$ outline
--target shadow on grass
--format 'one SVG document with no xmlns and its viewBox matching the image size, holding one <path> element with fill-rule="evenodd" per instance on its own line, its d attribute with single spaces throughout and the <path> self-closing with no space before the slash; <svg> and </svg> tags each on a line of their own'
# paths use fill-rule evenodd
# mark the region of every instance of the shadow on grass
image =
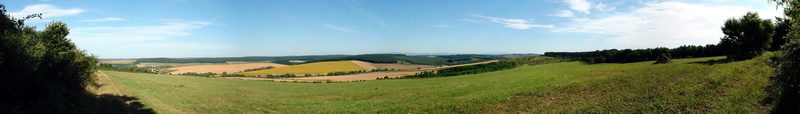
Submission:
<svg viewBox="0 0 800 114">
<path fill-rule="evenodd" d="M 740 61 L 744 61 L 742 60 L 738 60 L 726 58 L 727 59 L 718 59 L 720 60 L 715 59 L 704 61 L 694 62 L 689 63 L 691 64 L 700 64 L 709 65 L 722 64 L 734 62 Z"/>
<path fill-rule="evenodd" d="M 140 100 L 136 97 L 124 95 L 120 96 L 111 94 L 103 94 L 97 96 L 93 113 L 102 114 L 114 114 L 118 113 L 137 114 L 156 114 L 153 110 L 149 108 L 143 108 L 146 106 L 137 100 Z"/>
</svg>

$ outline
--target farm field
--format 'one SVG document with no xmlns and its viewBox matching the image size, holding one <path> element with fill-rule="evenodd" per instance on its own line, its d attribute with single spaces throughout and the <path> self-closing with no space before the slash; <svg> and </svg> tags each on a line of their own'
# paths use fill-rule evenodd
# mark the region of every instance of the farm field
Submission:
<svg viewBox="0 0 800 114">
<path fill-rule="evenodd" d="M 253 76 L 271 74 L 323 74 L 331 72 L 344 71 L 352 71 L 365 70 L 365 69 L 354 63 L 350 61 L 333 61 L 329 62 L 320 62 L 304 64 L 296 65 L 281 67 L 270 69 L 254 71 L 247 72 L 235 73 L 233 74 L 240 74 L 244 75 Z"/>
<path fill-rule="evenodd" d="M 349 61 L 368 71 L 370 70 L 377 69 L 377 68 L 370 63 L 368 62 L 361 61 L 357 61 L 353 60 L 355 61 Z"/>
<path fill-rule="evenodd" d="M 417 73 L 420 73 L 422 71 L 406 71 L 404 72 L 378 72 L 364 73 L 347 75 L 333 76 L 325 76 L 309 77 L 289 78 L 273 79 L 267 78 L 245 77 L 220 77 L 218 78 L 227 79 L 231 79 L 254 80 L 265 80 L 278 81 L 282 81 L 293 82 L 291 81 L 307 82 L 320 81 L 324 82 L 328 80 L 333 81 L 358 81 L 371 80 L 375 80 L 378 78 L 383 78 L 387 77 L 392 78 L 396 78 L 408 75 L 413 75 Z"/>
<path fill-rule="evenodd" d="M 709 57 L 689 59 L 675 59 L 674 63 L 653 65 L 653 61 L 621 64 L 585 64 L 574 62 L 537 65 L 486 73 L 448 77 L 415 79 L 397 79 L 342 83 L 287 83 L 252 80 L 236 80 L 183 76 L 146 74 L 108 71 L 100 72 L 107 74 L 118 87 L 141 99 L 144 104 L 160 113 L 281 113 L 452 113 L 475 112 L 548 112 L 552 113 L 559 112 L 629 112 L 728 112 L 757 113 L 763 111 L 765 107 L 758 102 L 765 97 L 763 91 L 772 69 L 764 63 L 764 59 L 757 59 L 727 63 L 718 63 L 709 60 L 719 60 L 725 57 Z"/>
<path fill-rule="evenodd" d="M 375 63 L 377 64 L 372 64 L 372 66 L 374 66 L 378 69 L 388 69 L 403 70 L 407 70 L 420 68 L 421 69 L 434 68 L 434 66 L 428 65 L 416 65 L 398 64 L 379 64 Z"/>
<path fill-rule="evenodd" d="M 238 64 L 223 64 L 205 65 L 185 66 L 181 67 L 169 68 L 169 70 L 176 70 L 170 73 L 177 74 L 191 72 L 200 73 L 204 73 L 208 72 L 219 73 L 227 72 L 230 73 L 239 72 L 248 69 L 258 68 L 271 66 L 274 67 L 279 67 L 288 66 L 286 65 L 279 64 L 273 63 L 242 63 Z"/>
<path fill-rule="evenodd" d="M 136 60 L 134 59 L 127 59 L 123 60 L 100 60 L 100 63 L 113 64 L 130 64 L 136 62 Z"/>
<path fill-rule="evenodd" d="M 189 66 L 206 65 L 224 65 L 228 63 L 163 63 L 147 62 L 144 62 L 136 64 L 136 67 L 176 67 Z"/>
</svg>

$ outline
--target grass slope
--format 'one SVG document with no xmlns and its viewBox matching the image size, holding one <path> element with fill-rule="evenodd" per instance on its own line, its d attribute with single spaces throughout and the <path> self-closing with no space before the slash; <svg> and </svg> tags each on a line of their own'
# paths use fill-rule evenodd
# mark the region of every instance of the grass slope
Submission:
<svg viewBox="0 0 800 114">
<path fill-rule="evenodd" d="M 252 76 L 261 75 L 263 76 L 267 74 L 285 74 L 289 73 L 290 74 L 323 74 L 331 72 L 344 71 L 350 71 L 365 70 L 365 69 L 349 61 L 334 61 L 330 62 L 321 62 L 304 64 L 296 65 L 281 67 L 270 69 L 254 71 L 238 73 L 233 74 L 240 74 Z"/>
<path fill-rule="evenodd" d="M 246 80 L 230 80 L 209 78 L 132 73 L 105 71 L 109 76 L 124 89 L 131 91 L 132 95 L 142 98 L 144 103 L 162 113 L 217 113 L 232 112 L 255 113 L 285 112 L 298 113 L 374 113 L 378 112 L 437 113 L 497 111 L 517 112 L 521 111 L 568 112 L 662 112 L 695 111 L 699 106 L 700 111 L 743 112 L 757 112 L 761 107 L 757 102 L 764 96 L 759 89 L 765 86 L 768 74 L 762 74 L 771 68 L 754 60 L 712 65 L 694 64 L 689 63 L 722 58 L 677 59 L 674 63 L 663 65 L 651 65 L 652 61 L 626 64 L 604 64 L 588 65 L 575 62 L 525 66 L 516 69 L 470 75 L 436 78 L 383 80 L 351 83 L 282 83 Z"/>
</svg>

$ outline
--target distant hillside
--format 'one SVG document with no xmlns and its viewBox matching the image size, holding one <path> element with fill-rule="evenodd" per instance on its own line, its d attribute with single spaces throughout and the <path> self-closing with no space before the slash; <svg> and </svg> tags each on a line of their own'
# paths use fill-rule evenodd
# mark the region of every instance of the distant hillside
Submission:
<svg viewBox="0 0 800 114">
<path fill-rule="evenodd" d="M 433 65 L 448 65 L 463 64 L 480 62 L 492 60 L 506 59 L 507 57 L 500 55 L 477 55 L 473 54 L 453 55 L 426 56 L 408 56 L 404 54 L 366 54 L 362 55 L 359 55 L 328 59 L 325 59 L 313 61 L 308 62 L 336 61 L 349 60 L 356 60 L 369 62 L 374 63 L 393 63 L 410 64 Z"/>
<path fill-rule="evenodd" d="M 247 57 L 227 57 L 205 58 L 144 58 L 138 59 L 132 64 L 145 63 L 221 63 L 225 63 L 229 61 L 261 62 L 269 62 L 290 65 L 328 61 L 357 60 L 375 63 L 394 63 L 409 64 L 432 65 L 448 65 L 463 64 L 510 58 L 515 58 L 537 56 L 541 54 L 505 54 L 495 55 L 473 54 L 441 55 L 418 55 L 410 56 L 403 54 L 366 54 L 362 55 L 319 55 L 297 56 L 260 57 L 259 56 Z"/>
<path fill-rule="evenodd" d="M 259 62 L 269 62 L 292 65 L 293 64 L 299 64 L 295 62 L 288 62 L 294 60 L 305 60 L 303 61 L 315 60 L 335 58 L 345 57 L 349 55 L 310 55 L 308 56 L 291 56 L 269 57 L 230 57 L 208 58 L 143 58 L 136 61 L 138 63 L 146 62 L 163 63 L 224 63 L 228 61 L 236 61 Z"/>
</svg>

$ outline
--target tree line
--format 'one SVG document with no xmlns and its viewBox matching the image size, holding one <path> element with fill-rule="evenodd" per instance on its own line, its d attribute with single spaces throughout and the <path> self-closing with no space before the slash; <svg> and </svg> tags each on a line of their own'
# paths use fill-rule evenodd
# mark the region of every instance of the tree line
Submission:
<svg viewBox="0 0 800 114">
<path fill-rule="evenodd" d="M 624 50 L 612 49 L 601 50 L 586 52 L 547 52 L 543 55 L 554 57 L 565 58 L 573 60 L 582 61 L 586 63 L 622 63 L 646 61 L 651 61 L 662 55 L 671 58 L 687 58 L 700 57 L 721 56 L 725 55 L 732 60 L 740 60 L 749 59 L 759 55 L 766 51 L 773 51 L 777 50 L 786 43 L 786 39 L 782 38 L 790 31 L 789 27 L 792 23 L 787 19 L 777 17 L 774 23 L 769 19 L 761 19 L 757 13 L 749 12 L 740 18 L 732 18 L 727 20 L 721 29 L 725 35 L 718 44 L 708 44 L 704 46 L 686 45 L 671 49 L 664 47 L 641 49 L 622 49 Z"/>
<path fill-rule="evenodd" d="M 472 65 L 447 68 L 439 69 L 440 70 L 425 71 L 408 76 L 398 77 L 401 79 L 422 78 L 439 77 L 445 77 L 461 75 L 474 74 L 503 70 L 516 68 L 523 65 L 533 65 L 553 63 L 563 62 L 567 60 L 562 59 L 547 57 L 525 57 L 523 58 L 518 58 L 506 59 L 496 62 L 481 64 Z"/>
<path fill-rule="evenodd" d="M 101 70 L 105 70 L 120 71 L 127 72 L 144 73 L 156 73 L 149 69 L 145 68 L 131 67 L 119 68 L 121 67 L 116 67 L 112 64 L 110 64 L 100 63 L 97 68 L 97 69 Z"/>
<path fill-rule="evenodd" d="M 664 47 L 641 49 L 622 49 L 624 50 L 612 49 L 601 50 L 586 52 L 545 52 L 544 56 L 563 58 L 573 60 L 582 61 L 586 63 L 622 63 L 635 62 L 656 60 L 657 56 L 664 55 L 671 58 L 682 58 L 703 57 L 720 56 L 725 55 L 724 50 L 720 46 L 713 44 L 709 44 L 704 46 L 686 45 L 671 49 Z"/>
</svg>

